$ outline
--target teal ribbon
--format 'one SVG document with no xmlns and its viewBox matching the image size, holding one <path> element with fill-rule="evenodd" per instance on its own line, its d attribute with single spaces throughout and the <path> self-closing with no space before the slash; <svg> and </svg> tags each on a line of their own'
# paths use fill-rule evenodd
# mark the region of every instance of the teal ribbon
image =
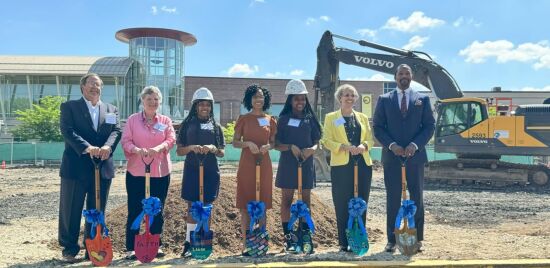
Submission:
<svg viewBox="0 0 550 268">
<path fill-rule="evenodd" d="M 291 217 L 288 224 L 288 229 L 292 229 L 295 222 L 299 219 L 304 219 L 308 225 L 308 226 L 312 233 L 314 233 L 315 229 L 315 227 L 312 219 L 310 213 L 310 211 L 306 203 L 301 200 L 299 200 L 295 202 L 297 203 L 292 204 L 290 209 Z"/>
</svg>

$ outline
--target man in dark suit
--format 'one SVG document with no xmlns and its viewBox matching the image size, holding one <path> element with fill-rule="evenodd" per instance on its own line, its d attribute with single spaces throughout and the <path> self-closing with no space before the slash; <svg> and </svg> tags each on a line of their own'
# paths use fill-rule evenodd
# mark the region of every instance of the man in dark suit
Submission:
<svg viewBox="0 0 550 268">
<path fill-rule="evenodd" d="M 62 254 L 64 259 L 69 262 L 74 262 L 80 250 L 78 243 L 83 206 L 86 199 L 86 209 L 96 208 L 95 199 L 94 166 L 90 157 L 95 157 L 101 159 L 100 170 L 100 189 L 101 211 L 105 210 L 108 195 L 112 178 L 114 177 L 114 167 L 112 155 L 120 139 L 121 135 L 117 108 L 110 104 L 101 102 L 100 98 L 103 85 L 101 78 L 96 74 L 91 73 L 81 77 L 80 86 L 83 97 L 78 100 L 70 100 L 61 104 L 60 129 L 65 142 L 65 148 L 63 154 L 60 171 L 61 182 L 60 195 L 58 239 L 63 249 Z M 86 223 L 84 239 L 89 236 L 91 224 Z"/>
<path fill-rule="evenodd" d="M 410 195 L 410 199 L 414 201 L 417 207 L 417 211 L 414 217 L 417 229 L 418 241 L 422 241 L 424 237 L 424 213 L 423 194 L 424 164 L 428 161 L 425 146 L 433 135 L 435 127 L 435 121 L 428 96 L 414 91 L 410 86 L 412 79 L 412 68 L 405 64 L 401 64 L 397 68 L 394 78 L 397 83 L 397 89 L 382 95 L 378 99 L 373 118 L 373 127 L 374 135 L 383 146 L 382 157 L 385 185 L 387 197 L 387 235 L 388 243 L 384 250 L 388 252 L 395 252 L 395 242 L 394 227 L 397 214 L 401 204 L 401 159 L 408 158 L 406 165 L 406 172 L 407 184 Z"/>
</svg>

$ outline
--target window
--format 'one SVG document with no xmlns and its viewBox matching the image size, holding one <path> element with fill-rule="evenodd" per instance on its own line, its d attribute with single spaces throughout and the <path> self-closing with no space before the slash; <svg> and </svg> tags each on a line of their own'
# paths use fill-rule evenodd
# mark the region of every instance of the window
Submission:
<svg viewBox="0 0 550 268">
<path fill-rule="evenodd" d="M 397 88 L 397 83 L 395 82 L 384 82 L 383 94 L 384 93 L 386 93 L 391 91 Z"/>
</svg>

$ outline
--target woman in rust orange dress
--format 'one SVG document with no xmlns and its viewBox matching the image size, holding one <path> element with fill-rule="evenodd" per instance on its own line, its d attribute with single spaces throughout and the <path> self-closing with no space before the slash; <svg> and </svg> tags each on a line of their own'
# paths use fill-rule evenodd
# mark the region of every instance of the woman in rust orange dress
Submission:
<svg viewBox="0 0 550 268">
<path fill-rule="evenodd" d="M 275 141 L 275 136 L 277 127 L 275 118 L 274 118 L 264 112 L 270 108 L 271 93 L 268 90 L 257 85 L 251 85 L 246 89 L 243 101 L 245 108 L 250 112 L 240 116 L 236 123 L 233 144 L 234 148 L 242 148 L 237 175 L 237 183 L 236 206 L 240 210 L 241 216 L 241 227 L 243 242 L 243 248 L 246 242 L 246 232 L 249 225 L 249 219 L 247 211 L 247 202 L 255 200 L 255 170 L 256 160 L 261 158 L 260 167 L 260 200 L 265 203 L 266 210 L 272 208 L 272 192 L 273 178 L 272 163 L 268 151 L 274 147 Z M 265 225 L 265 216 L 260 224 Z"/>
</svg>

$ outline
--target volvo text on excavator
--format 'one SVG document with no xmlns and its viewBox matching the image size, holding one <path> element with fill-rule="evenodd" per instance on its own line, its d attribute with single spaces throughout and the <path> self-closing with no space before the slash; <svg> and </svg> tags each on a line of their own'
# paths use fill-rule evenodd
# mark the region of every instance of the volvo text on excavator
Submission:
<svg viewBox="0 0 550 268">
<path fill-rule="evenodd" d="M 456 159 L 429 162 L 425 171 L 425 177 L 428 182 L 446 182 L 454 184 L 469 183 L 486 184 L 501 186 L 512 184 L 531 185 L 538 187 L 550 187 L 550 170 L 547 166 L 539 164 L 521 164 L 501 161 L 501 156 L 508 155 L 548 157 L 550 153 L 550 104 L 519 105 L 511 116 L 499 116 L 489 117 L 487 101 L 479 98 L 465 97 L 451 74 L 424 52 L 402 50 L 362 40 L 357 40 L 333 34 L 327 30 L 321 39 L 317 51 L 317 67 L 314 86 L 321 96 L 322 107 L 319 118 L 324 118 L 325 113 L 334 110 L 334 92 L 339 82 L 338 73 L 340 62 L 374 70 L 393 75 L 399 64 L 407 64 L 412 68 L 414 80 L 432 91 L 436 98 L 435 109 L 437 116 L 434 144 L 435 152 L 456 154 Z M 355 51 L 335 46 L 333 37 L 355 42 L 361 45 L 389 53 L 381 54 Z"/>
</svg>

